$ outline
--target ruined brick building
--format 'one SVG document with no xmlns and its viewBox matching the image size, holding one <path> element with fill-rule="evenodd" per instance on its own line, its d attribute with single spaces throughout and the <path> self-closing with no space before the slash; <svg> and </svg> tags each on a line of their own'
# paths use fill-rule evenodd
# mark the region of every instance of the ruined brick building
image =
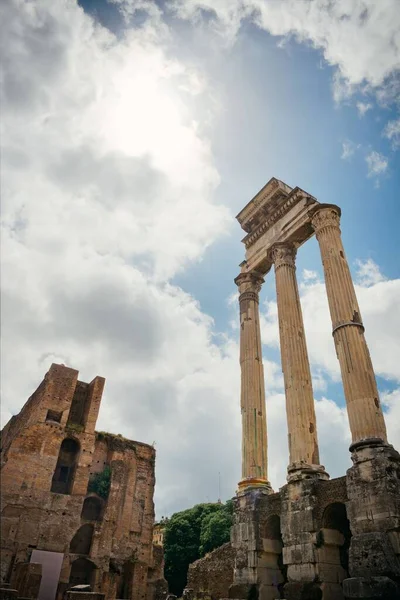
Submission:
<svg viewBox="0 0 400 600">
<path fill-rule="evenodd" d="M 294 189 L 273 177 L 236 217 L 245 232 L 246 259 L 241 264 L 241 272 L 235 281 L 239 288 L 242 439 L 242 476 L 234 503 L 234 523 L 231 535 L 231 547 L 216 551 L 190 568 L 188 584 L 198 598 L 210 597 L 215 600 L 219 597 L 300 600 L 395 600 L 400 598 L 400 455 L 387 441 L 386 428 L 373 368 L 364 333 L 364 327 L 341 238 L 340 223 L 341 210 L 335 205 L 321 204 L 312 196 L 298 187 Z M 345 476 L 331 480 L 320 461 L 312 382 L 295 267 L 297 248 L 315 234 L 319 243 L 332 324 L 332 336 L 340 366 L 352 440 L 349 450 L 353 464 Z M 273 267 L 275 272 L 282 367 L 285 389 L 289 455 L 287 484 L 274 493 L 268 480 L 267 425 L 259 307 L 259 293 L 265 276 Z M 216 565 L 224 575 L 224 589 L 215 576 Z"/>
<path fill-rule="evenodd" d="M 164 589 L 162 548 L 153 548 L 155 461 L 155 449 L 151 446 L 114 435 L 95 431 L 105 380 L 97 376 L 90 384 L 78 380 L 78 371 L 61 365 L 53 364 L 42 382 L 18 414 L 9 421 L 2 431 L 1 466 L 1 581 L 15 584 L 26 563 L 40 563 L 42 567 L 41 599 L 61 598 L 66 589 L 79 583 L 90 583 L 93 590 L 104 592 L 107 598 L 130 598 L 134 600 L 153 600 L 157 590 Z M 106 491 L 90 491 L 91 484 L 98 473 L 103 473 Z M 107 471 L 109 490 L 107 495 Z"/>
</svg>

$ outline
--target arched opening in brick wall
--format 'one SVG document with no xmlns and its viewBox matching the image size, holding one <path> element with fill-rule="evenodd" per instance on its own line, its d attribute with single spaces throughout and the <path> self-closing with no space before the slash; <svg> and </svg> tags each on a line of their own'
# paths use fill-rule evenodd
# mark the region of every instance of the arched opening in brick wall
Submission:
<svg viewBox="0 0 400 600">
<path fill-rule="evenodd" d="M 71 438 L 65 438 L 62 443 L 60 449 L 55 471 L 52 479 L 51 492 L 63 494 L 71 494 L 73 483 L 80 450 L 80 446 L 78 442 Z"/>
<path fill-rule="evenodd" d="M 123 565 L 118 584 L 118 593 L 117 598 L 122 599 L 127 599 L 131 598 L 132 594 L 133 584 L 133 570 L 134 564 L 130 561 L 126 561 Z"/>
<path fill-rule="evenodd" d="M 71 541 L 70 546 L 69 552 L 72 554 L 79 554 L 88 555 L 90 552 L 93 534 L 94 528 L 93 524 L 86 524 L 81 526 L 75 534 Z"/>
<path fill-rule="evenodd" d="M 284 598 L 284 586 L 287 581 L 287 568 L 283 562 L 283 541 L 281 531 L 281 524 L 279 515 L 270 515 L 265 521 L 260 522 L 260 534 L 262 549 L 262 555 L 264 555 L 264 563 L 269 566 L 259 568 L 259 570 L 265 569 L 269 572 L 264 575 L 260 572 L 260 578 L 268 580 L 277 598 Z M 263 561 L 263 556 L 260 557 Z"/>
<path fill-rule="evenodd" d="M 81 515 L 81 519 L 88 521 L 100 521 L 103 519 L 104 505 L 104 501 L 97 496 L 90 496 L 84 499 Z"/>
<path fill-rule="evenodd" d="M 346 507 L 344 503 L 336 502 L 328 505 L 324 510 L 322 518 L 322 528 L 325 530 L 331 530 L 339 532 L 343 537 L 337 541 L 343 542 L 339 545 L 338 543 L 340 565 L 345 571 L 347 577 L 348 575 L 349 557 L 348 557 L 351 538 L 351 533 L 349 521 L 347 517 Z M 321 544 L 327 544 L 328 540 L 323 539 L 323 534 L 320 539 Z M 327 537 L 327 533 L 325 533 L 325 538 Z"/>
<path fill-rule="evenodd" d="M 96 566 L 93 562 L 85 558 L 79 558 L 72 563 L 69 581 L 69 587 L 82 584 L 87 584 L 93 586 L 94 578 L 94 574 Z"/>
</svg>

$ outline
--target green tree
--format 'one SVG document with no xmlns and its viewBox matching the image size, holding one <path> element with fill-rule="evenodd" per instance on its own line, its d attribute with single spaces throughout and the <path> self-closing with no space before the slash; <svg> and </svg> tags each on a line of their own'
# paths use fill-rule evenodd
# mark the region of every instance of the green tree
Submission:
<svg viewBox="0 0 400 600">
<path fill-rule="evenodd" d="M 180 596 L 187 582 L 187 574 L 189 565 L 201 557 L 206 553 L 218 547 L 229 540 L 230 530 L 232 523 L 232 502 L 228 500 L 227 504 L 199 504 L 190 509 L 176 513 L 168 520 L 164 535 L 165 575 L 169 585 L 170 593 Z"/>
<path fill-rule="evenodd" d="M 88 488 L 88 492 L 93 492 L 97 494 L 102 498 L 107 499 L 109 494 L 110 487 L 111 481 L 111 468 L 108 466 L 106 466 L 103 471 L 95 474 L 89 481 Z"/>
<path fill-rule="evenodd" d="M 232 525 L 232 517 L 226 510 L 222 510 L 215 513 L 211 513 L 203 519 L 202 524 L 200 538 L 200 555 L 203 556 L 207 553 L 224 544 L 230 540 L 230 529 Z"/>
</svg>

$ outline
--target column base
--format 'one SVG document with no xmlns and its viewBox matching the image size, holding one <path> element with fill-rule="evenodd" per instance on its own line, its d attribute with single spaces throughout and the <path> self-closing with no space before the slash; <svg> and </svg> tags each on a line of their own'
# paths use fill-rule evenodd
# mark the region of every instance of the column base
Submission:
<svg viewBox="0 0 400 600">
<path fill-rule="evenodd" d="M 269 493 L 273 493 L 272 487 L 268 480 L 261 478 L 250 477 L 241 480 L 238 484 L 238 488 L 237 492 L 239 493 L 247 490 L 254 489 L 263 489 L 269 492 Z"/>
<path fill-rule="evenodd" d="M 367 438 L 352 443 L 349 448 L 349 450 L 351 453 L 368 448 L 383 447 L 387 447 L 394 448 L 381 438 Z"/>
<path fill-rule="evenodd" d="M 310 479 L 329 480 L 329 474 L 325 471 L 325 467 L 322 465 L 317 465 L 309 464 L 302 462 L 297 463 L 293 463 L 289 465 L 287 469 L 288 473 L 287 478 L 288 483 L 302 480 L 306 479 Z"/>
</svg>

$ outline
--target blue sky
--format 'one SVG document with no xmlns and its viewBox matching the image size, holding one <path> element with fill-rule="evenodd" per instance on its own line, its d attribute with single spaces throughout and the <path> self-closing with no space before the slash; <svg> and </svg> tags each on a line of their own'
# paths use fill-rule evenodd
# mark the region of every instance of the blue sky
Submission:
<svg viewBox="0 0 400 600">
<path fill-rule="evenodd" d="M 400 61 L 399 16 L 395 0 L 338 3 L 260 0 L 145 2 L 138 0 L 85 0 L 67 5 L 40 0 L 31 11 L 10 0 L 6 5 L 8 36 L 3 45 L 6 56 L 3 151 L 3 345 L 3 421 L 18 411 L 54 360 L 79 369 L 85 382 L 100 373 L 108 380 L 98 426 L 148 443 L 157 442 L 157 513 L 165 514 L 214 496 L 218 470 L 222 472 L 224 499 L 233 495 L 240 472 L 240 435 L 237 307 L 233 280 L 244 257 L 243 234 L 234 217 L 272 176 L 304 189 L 322 201 L 342 207 L 342 234 L 366 327 L 366 334 L 385 406 L 390 440 L 400 444 L 400 372 L 398 364 L 400 325 L 400 252 L 398 248 L 400 163 L 399 76 Z M 314 238 L 299 250 L 297 264 L 314 386 L 322 457 L 332 475 L 341 475 L 349 462 L 347 416 L 332 339 L 317 242 Z M 266 378 L 271 480 L 276 489 L 284 483 L 287 458 L 286 429 L 276 313 L 274 275 L 269 273 L 260 297 Z"/>
</svg>

